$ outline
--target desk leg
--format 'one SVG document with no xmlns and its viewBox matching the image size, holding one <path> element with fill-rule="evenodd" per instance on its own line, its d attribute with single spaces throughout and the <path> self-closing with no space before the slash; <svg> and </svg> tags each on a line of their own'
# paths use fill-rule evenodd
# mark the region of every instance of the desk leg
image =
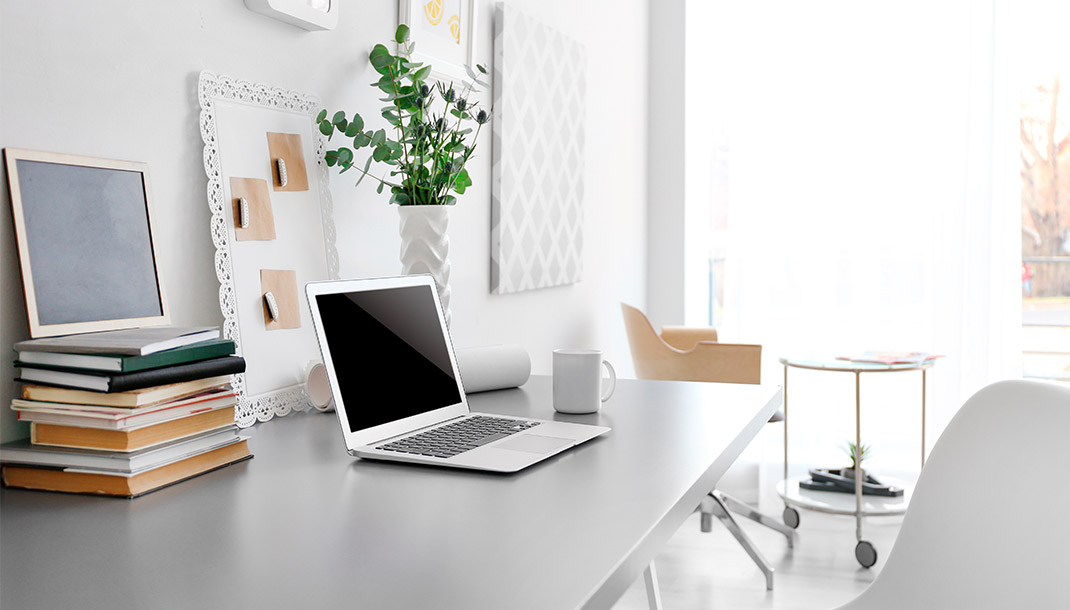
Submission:
<svg viewBox="0 0 1070 610">
<path fill-rule="evenodd" d="M 648 606 L 649 610 L 662 610 L 662 607 L 659 588 L 654 560 L 652 560 L 643 573 L 647 596 Z"/>
<path fill-rule="evenodd" d="M 862 541 L 862 484 L 865 473 L 861 463 L 856 463 L 855 474 L 856 518 L 856 540 Z M 856 455 L 861 452 L 860 427 L 860 373 L 856 371 L 855 374 L 856 378 L 855 382 L 856 388 Z"/>
<path fill-rule="evenodd" d="M 926 369 L 921 369 L 922 379 L 921 424 L 921 467 L 924 468 L 926 453 L 926 398 L 927 394 L 926 389 Z"/>
</svg>

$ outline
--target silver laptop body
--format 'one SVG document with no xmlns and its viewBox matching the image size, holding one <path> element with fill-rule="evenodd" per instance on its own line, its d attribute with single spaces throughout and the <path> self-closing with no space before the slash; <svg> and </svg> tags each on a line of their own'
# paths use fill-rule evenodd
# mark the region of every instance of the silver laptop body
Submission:
<svg viewBox="0 0 1070 610">
<path fill-rule="evenodd" d="M 470 412 L 432 276 L 426 275 L 307 283 L 306 294 L 348 452 L 357 457 L 512 473 L 611 430 L 607 427 Z M 517 420 L 517 426 L 497 439 L 448 457 L 397 451 L 396 447 L 413 442 L 411 437 L 467 419 L 481 417 Z M 537 422 L 529 427 L 522 422 Z"/>
</svg>

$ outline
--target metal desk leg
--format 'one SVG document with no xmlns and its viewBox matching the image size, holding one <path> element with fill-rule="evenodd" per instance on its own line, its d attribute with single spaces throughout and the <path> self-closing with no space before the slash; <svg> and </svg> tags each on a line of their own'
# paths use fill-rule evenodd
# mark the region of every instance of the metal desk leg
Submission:
<svg viewBox="0 0 1070 610">
<path fill-rule="evenodd" d="M 662 605 L 654 560 L 652 560 L 645 569 L 643 575 L 646 588 L 648 607 L 651 610 L 662 610 Z"/>
</svg>

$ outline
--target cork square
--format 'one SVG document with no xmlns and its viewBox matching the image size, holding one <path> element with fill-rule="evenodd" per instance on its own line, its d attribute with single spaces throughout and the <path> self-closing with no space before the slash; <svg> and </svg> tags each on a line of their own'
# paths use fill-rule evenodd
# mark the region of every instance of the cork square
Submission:
<svg viewBox="0 0 1070 610">
<path fill-rule="evenodd" d="M 261 179 L 230 177 L 232 207 L 236 241 L 267 241 L 276 239 L 276 231 L 270 197 L 270 192 L 266 181 Z M 248 203 L 250 217 L 247 229 L 241 227 L 240 210 L 239 200 L 244 197 Z"/>
<path fill-rule="evenodd" d="M 274 191 L 309 191 L 308 177 L 303 152 L 302 140 L 300 134 L 295 134 L 267 132 L 270 161 L 270 170 L 272 177 Z M 277 161 L 280 157 L 285 161 L 287 178 L 287 185 L 282 187 Z"/>
<path fill-rule="evenodd" d="M 261 269 L 261 299 L 266 331 L 301 328 L 301 320 L 296 275 L 296 270 L 277 270 Z M 279 311 L 279 319 L 272 319 L 265 296 L 269 291 L 274 295 Z"/>
</svg>

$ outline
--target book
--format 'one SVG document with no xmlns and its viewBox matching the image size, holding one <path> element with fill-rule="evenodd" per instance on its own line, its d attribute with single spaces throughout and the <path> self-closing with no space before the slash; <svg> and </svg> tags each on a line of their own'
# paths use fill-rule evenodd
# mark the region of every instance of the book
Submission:
<svg viewBox="0 0 1070 610">
<path fill-rule="evenodd" d="M 192 327 L 159 326 L 78 334 L 26 340 L 15 343 L 14 348 L 18 352 L 28 351 L 142 356 L 191 344 L 218 338 L 220 335 L 218 327 Z"/>
<path fill-rule="evenodd" d="M 92 371 L 73 372 L 71 371 L 31 367 L 19 362 L 14 363 L 20 368 L 18 380 L 27 382 L 40 383 L 103 392 L 124 392 L 200 379 L 244 372 L 245 364 L 243 357 L 232 355 L 160 368 L 124 373 L 111 373 Z"/>
<path fill-rule="evenodd" d="M 75 354 L 59 352 L 29 351 L 19 351 L 17 358 L 19 362 L 36 367 L 68 369 L 81 369 L 93 371 L 120 372 L 131 372 L 158 368 L 230 355 L 235 353 L 235 342 L 225 339 L 213 339 L 141 356 L 125 356 L 118 354 Z"/>
<path fill-rule="evenodd" d="M 174 441 L 158 446 L 129 453 L 70 449 L 34 445 L 27 439 L 0 444 L 0 463 L 60 467 L 134 474 L 169 464 L 241 440 L 235 425 L 191 437 Z"/>
<path fill-rule="evenodd" d="M 19 465 L 5 465 L 2 469 L 3 483 L 8 486 L 28 489 L 115 496 L 133 498 L 226 466 L 253 458 L 244 439 L 240 441 L 153 469 L 131 475 L 102 471 L 82 471 Z"/>
<path fill-rule="evenodd" d="M 47 423 L 79 427 L 110 429 L 134 429 L 157 423 L 178 419 L 199 413 L 234 406 L 236 402 L 236 394 L 231 390 L 217 390 L 209 393 L 152 406 L 133 409 L 49 403 L 16 399 L 12 401 L 12 409 L 17 411 L 19 421 Z"/>
<path fill-rule="evenodd" d="M 871 351 L 866 351 L 859 355 L 847 357 L 838 357 L 837 360 L 848 360 L 852 362 L 882 364 L 890 365 L 893 364 L 921 364 L 941 357 L 943 356 L 922 352 Z"/>
<path fill-rule="evenodd" d="M 234 406 L 196 414 L 183 418 L 151 425 L 131 430 L 117 430 L 77 427 L 36 422 L 31 424 L 31 442 L 36 445 L 126 452 L 130 452 L 159 445 L 169 441 L 191 436 L 206 431 L 225 427 L 234 424 Z"/>
<path fill-rule="evenodd" d="M 22 398 L 27 400 L 73 404 L 124 407 L 134 408 L 154 405 L 203 392 L 209 389 L 220 388 L 228 385 L 231 379 L 229 375 L 225 375 L 180 383 L 160 386 L 125 392 L 105 393 L 49 386 L 33 385 L 23 385 L 22 390 Z"/>
</svg>

